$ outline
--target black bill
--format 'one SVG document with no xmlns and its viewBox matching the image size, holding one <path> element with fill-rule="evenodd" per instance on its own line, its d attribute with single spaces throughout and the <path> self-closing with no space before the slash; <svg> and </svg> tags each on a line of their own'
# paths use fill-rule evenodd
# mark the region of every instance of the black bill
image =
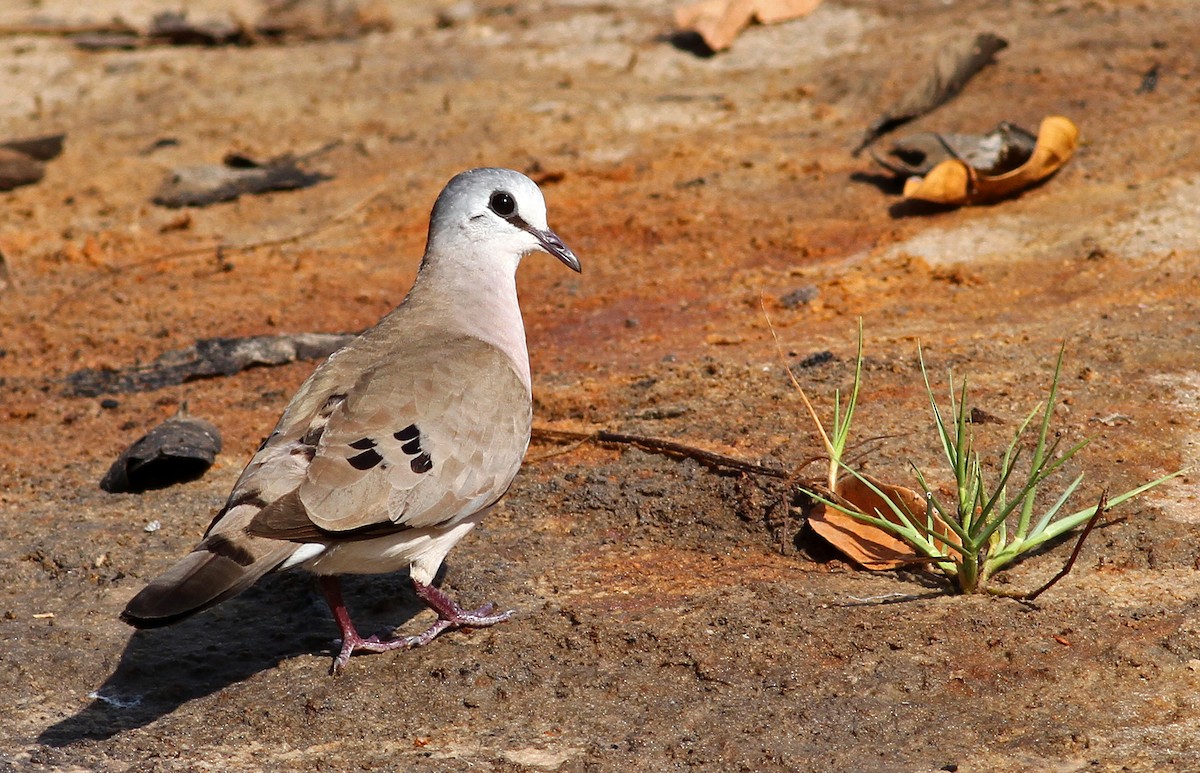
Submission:
<svg viewBox="0 0 1200 773">
<path fill-rule="evenodd" d="M 543 249 L 576 272 L 581 272 L 581 264 L 575 255 L 554 232 L 548 229 L 544 231 L 531 227 L 530 232 L 537 238 Z"/>
</svg>

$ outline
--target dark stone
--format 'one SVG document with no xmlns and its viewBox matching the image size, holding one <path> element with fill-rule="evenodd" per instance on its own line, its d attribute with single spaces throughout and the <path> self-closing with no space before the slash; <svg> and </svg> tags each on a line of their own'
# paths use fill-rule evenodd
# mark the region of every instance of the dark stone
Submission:
<svg viewBox="0 0 1200 773">
<path fill-rule="evenodd" d="M 139 493 L 197 479 L 211 466 L 222 445 L 219 430 L 211 423 L 202 419 L 186 417 L 172 417 L 156 427 L 125 450 L 112 465 L 100 483 L 102 489 L 111 493 L 126 492 Z"/>
<path fill-rule="evenodd" d="M 811 368 L 821 366 L 835 361 L 835 355 L 830 351 L 821 351 L 810 355 L 801 360 L 798 366 L 801 368 Z"/>
<path fill-rule="evenodd" d="M 791 309 L 806 305 L 817 298 L 820 293 L 819 289 L 814 285 L 805 285 L 789 292 L 780 298 L 780 303 L 784 308 Z"/>
</svg>

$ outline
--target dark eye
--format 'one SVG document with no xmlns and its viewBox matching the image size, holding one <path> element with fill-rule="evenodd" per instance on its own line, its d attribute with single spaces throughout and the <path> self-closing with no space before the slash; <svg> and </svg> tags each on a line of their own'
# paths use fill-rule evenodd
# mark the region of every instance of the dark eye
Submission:
<svg viewBox="0 0 1200 773">
<path fill-rule="evenodd" d="M 516 203 L 514 197 L 506 191 L 496 191 L 492 195 L 489 201 L 489 208 L 498 215 L 505 218 L 512 216 L 516 211 Z"/>
</svg>

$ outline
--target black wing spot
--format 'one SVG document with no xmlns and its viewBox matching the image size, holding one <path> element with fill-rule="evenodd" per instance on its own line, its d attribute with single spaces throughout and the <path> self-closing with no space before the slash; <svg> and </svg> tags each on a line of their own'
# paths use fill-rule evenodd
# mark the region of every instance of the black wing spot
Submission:
<svg viewBox="0 0 1200 773">
<path fill-rule="evenodd" d="M 410 467 L 414 473 L 421 474 L 425 473 L 432 469 L 433 465 L 432 459 L 428 453 L 423 452 L 410 461 Z"/>
<path fill-rule="evenodd" d="M 367 437 L 365 437 L 348 444 L 350 448 L 362 451 L 373 448 L 377 445 L 376 441 Z"/>
<path fill-rule="evenodd" d="M 410 467 L 414 473 L 422 474 L 432 469 L 433 463 L 430 455 L 424 451 L 421 442 L 420 431 L 416 424 L 411 424 L 396 432 L 392 436 L 402 443 L 401 450 L 406 454 L 413 457 L 410 461 Z"/>
<path fill-rule="evenodd" d="M 383 457 L 378 453 L 372 449 L 368 449 L 357 455 L 346 459 L 350 465 L 359 470 L 368 470 L 383 462 Z"/>
</svg>

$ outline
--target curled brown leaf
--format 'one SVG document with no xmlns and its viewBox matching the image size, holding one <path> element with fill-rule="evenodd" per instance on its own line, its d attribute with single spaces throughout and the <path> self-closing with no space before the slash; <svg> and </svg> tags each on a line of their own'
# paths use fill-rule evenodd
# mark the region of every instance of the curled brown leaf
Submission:
<svg viewBox="0 0 1200 773">
<path fill-rule="evenodd" d="M 1079 128 L 1072 122 L 1063 116 L 1050 116 L 1042 120 L 1032 154 L 1025 162 L 1013 170 L 997 175 L 984 174 L 957 159 L 948 159 L 937 165 L 925 177 L 911 177 L 905 182 L 904 197 L 938 204 L 953 205 L 967 205 L 991 203 L 1021 191 L 1038 183 L 1055 173 L 1071 158 L 1078 144 Z"/>
<path fill-rule="evenodd" d="M 699 34 L 709 48 L 715 52 L 727 49 L 742 30 L 756 19 L 763 24 L 772 24 L 804 16 L 814 10 L 823 0 L 702 0 L 675 8 L 675 19 L 677 27 L 684 30 L 692 30 Z"/>
<path fill-rule="evenodd" d="M 857 565 L 870 570 L 887 570 L 927 561 L 928 557 L 917 554 L 911 545 L 881 528 L 858 519 L 838 509 L 817 502 L 808 514 L 808 522 L 815 532 Z M 903 510 L 911 523 L 922 527 L 926 522 L 926 507 L 924 499 L 919 493 L 911 489 L 886 483 L 867 475 L 839 478 L 834 492 L 821 492 L 836 503 L 868 515 L 898 524 L 903 523 L 879 491 Z M 957 543 L 957 538 L 936 512 L 932 517 L 935 546 L 944 554 Z"/>
</svg>

